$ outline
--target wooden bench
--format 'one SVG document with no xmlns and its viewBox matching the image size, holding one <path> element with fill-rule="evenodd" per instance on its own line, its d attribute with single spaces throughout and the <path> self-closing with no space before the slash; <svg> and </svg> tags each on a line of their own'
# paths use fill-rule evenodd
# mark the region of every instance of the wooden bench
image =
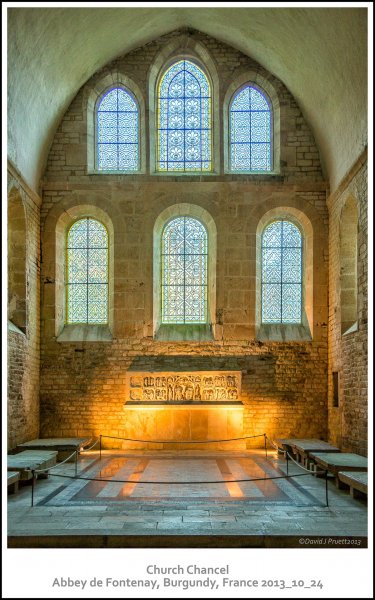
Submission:
<svg viewBox="0 0 375 600">
<path fill-rule="evenodd" d="M 339 471 L 338 475 L 339 481 L 345 485 L 349 486 L 350 491 L 350 495 L 355 498 L 364 494 L 367 495 L 368 493 L 368 473 L 363 471 L 359 471 L 355 472 L 351 471 Z"/>
<path fill-rule="evenodd" d="M 91 437 L 74 437 L 72 438 L 53 438 L 37 439 L 22 443 L 17 446 L 17 449 L 26 450 L 55 450 L 59 453 L 57 459 L 61 461 L 68 457 L 71 454 L 76 451 L 79 453 L 84 447 L 88 445 L 92 439 Z M 76 458 L 73 456 L 71 460 L 73 462 Z"/>
<path fill-rule="evenodd" d="M 18 491 L 18 484 L 20 477 L 20 473 L 17 471 L 8 471 L 7 474 L 7 482 L 8 490 L 10 493 L 14 493 Z"/>
<path fill-rule="evenodd" d="M 20 480 L 30 480 L 32 477 L 32 470 L 45 469 L 56 465 L 57 451 L 26 450 L 17 454 L 9 455 L 7 457 L 7 471 L 18 471 Z M 41 477 L 48 476 L 47 471 L 45 474 L 41 473 L 36 475 Z"/>
<path fill-rule="evenodd" d="M 333 452 L 340 452 L 340 449 L 324 441 L 320 440 L 302 440 L 304 439 L 293 442 L 292 447 L 294 452 L 299 458 L 306 468 L 310 468 L 311 464 L 315 462 L 310 457 L 311 452 L 326 452 L 324 453 Z"/>
<path fill-rule="evenodd" d="M 339 471 L 367 471 L 368 465 L 367 458 L 357 454 L 337 452 L 311 452 L 310 457 L 316 463 L 318 468 L 320 467 L 324 470 L 328 471 L 334 475 L 336 486 L 340 488 Z"/>
</svg>

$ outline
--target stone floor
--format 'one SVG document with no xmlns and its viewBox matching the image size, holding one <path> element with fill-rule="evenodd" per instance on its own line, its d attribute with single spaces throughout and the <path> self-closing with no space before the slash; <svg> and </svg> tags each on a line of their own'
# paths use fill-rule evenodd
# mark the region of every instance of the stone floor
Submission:
<svg viewBox="0 0 375 600">
<path fill-rule="evenodd" d="M 78 476 L 86 479 L 74 478 L 75 464 L 66 463 L 51 471 L 57 475 L 37 481 L 34 490 L 34 506 L 31 508 L 31 484 L 22 485 L 17 493 L 8 495 L 8 547 L 285 547 L 299 547 L 314 544 L 337 546 L 337 538 L 342 538 L 341 547 L 367 547 L 367 500 L 352 499 L 346 491 L 336 489 L 333 480 L 328 481 L 328 508 L 326 504 L 325 479 L 311 475 L 301 476 L 304 472 L 299 466 L 289 462 L 289 474 L 299 477 L 286 479 L 286 461 L 276 453 L 259 450 L 242 452 L 156 452 L 103 451 L 101 460 L 96 450 L 81 454 L 78 463 Z M 170 482 L 162 485 L 157 481 Z"/>
</svg>

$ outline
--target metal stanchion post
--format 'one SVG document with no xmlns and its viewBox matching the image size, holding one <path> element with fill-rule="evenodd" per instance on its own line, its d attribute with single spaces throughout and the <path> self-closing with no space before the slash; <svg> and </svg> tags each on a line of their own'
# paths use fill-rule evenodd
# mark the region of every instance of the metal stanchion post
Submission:
<svg viewBox="0 0 375 600">
<path fill-rule="evenodd" d="M 268 458 L 267 451 L 267 438 L 266 434 L 264 434 L 264 438 L 265 450 L 265 454 L 266 458 Z"/>
<path fill-rule="evenodd" d="M 31 505 L 33 508 L 34 504 L 34 494 L 35 476 L 35 470 L 32 470 L 32 481 L 31 498 Z"/>
<path fill-rule="evenodd" d="M 289 475 L 289 456 L 287 451 L 286 453 L 287 469 L 287 475 Z"/>
<path fill-rule="evenodd" d="M 102 453 L 102 434 L 100 434 L 99 442 L 100 448 L 99 447 L 100 451 L 100 459 L 101 461 Z"/>
<path fill-rule="evenodd" d="M 77 477 L 78 471 L 78 449 L 76 449 L 75 456 L 75 477 Z"/>
<path fill-rule="evenodd" d="M 328 501 L 328 479 L 327 474 L 328 476 L 328 472 L 326 469 L 325 474 L 325 481 L 326 497 L 326 504 L 327 508 L 329 506 Z"/>
</svg>

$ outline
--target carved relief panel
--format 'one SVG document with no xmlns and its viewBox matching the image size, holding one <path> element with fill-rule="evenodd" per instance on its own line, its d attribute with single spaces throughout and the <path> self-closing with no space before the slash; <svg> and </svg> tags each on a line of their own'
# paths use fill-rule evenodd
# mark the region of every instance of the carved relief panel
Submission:
<svg viewBox="0 0 375 600">
<path fill-rule="evenodd" d="M 126 402 L 165 403 L 191 403 L 212 402 L 217 403 L 236 402 L 240 401 L 241 387 L 241 371 L 200 371 L 198 372 L 127 372 L 126 377 Z"/>
</svg>

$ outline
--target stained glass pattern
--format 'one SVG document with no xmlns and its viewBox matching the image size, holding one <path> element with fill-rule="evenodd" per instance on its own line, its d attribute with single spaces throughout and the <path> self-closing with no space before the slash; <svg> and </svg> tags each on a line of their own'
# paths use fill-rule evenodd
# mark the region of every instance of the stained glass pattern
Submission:
<svg viewBox="0 0 375 600">
<path fill-rule="evenodd" d="M 247 85 L 236 94 L 231 104 L 229 113 L 230 143 L 230 170 L 241 172 L 266 172 L 272 170 L 271 110 L 267 99 L 259 90 L 251 86 Z"/>
<path fill-rule="evenodd" d="M 302 237 L 298 228 L 292 222 L 279 220 L 273 222 L 265 228 L 262 238 L 262 323 L 300 323 L 302 308 Z"/>
<path fill-rule="evenodd" d="M 113 88 L 103 96 L 98 106 L 96 127 L 97 131 L 97 168 L 101 171 L 137 171 L 139 167 L 139 116 L 138 107 L 132 96 L 124 88 Z"/>
<path fill-rule="evenodd" d="M 206 323 L 207 319 L 207 232 L 201 222 L 191 217 L 183 216 L 174 219 L 167 224 L 164 230 L 162 238 L 162 323 L 168 324 L 190 324 Z"/>
<path fill-rule="evenodd" d="M 75 222 L 70 229 L 67 238 L 67 324 L 79 323 L 103 324 L 108 322 L 108 234 L 104 226 L 97 220 L 90 218 L 84 218 Z"/>
<path fill-rule="evenodd" d="M 194 172 L 211 171 L 211 94 L 210 85 L 203 71 L 191 61 L 181 60 L 172 65 L 166 72 L 161 80 L 159 87 L 157 112 L 158 116 L 158 151 L 157 162 L 159 171 L 167 171 Z"/>
</svg>

